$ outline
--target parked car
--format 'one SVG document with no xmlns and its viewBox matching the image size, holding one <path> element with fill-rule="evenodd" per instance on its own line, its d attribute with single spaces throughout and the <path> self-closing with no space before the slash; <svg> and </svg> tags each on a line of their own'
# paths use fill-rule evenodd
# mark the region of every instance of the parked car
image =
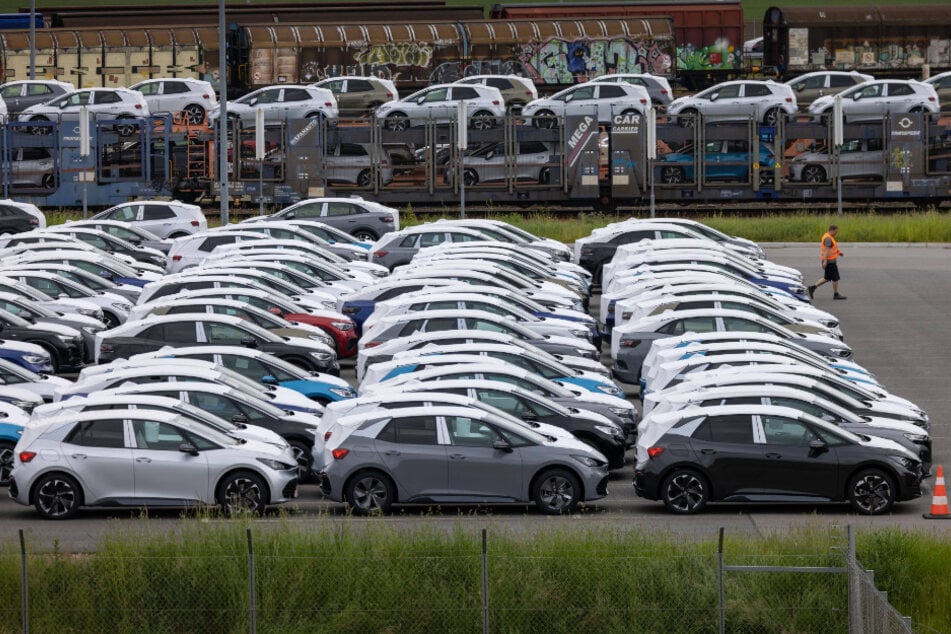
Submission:
<svg viewBox="0 0 951 634">
<path fill-rule="evenodd" d="M 81 332 L 72 327 L 54 323 L 33 324 L 19 316 L 0 308 L 0 337 L 35 344 L 44 349 L 49 355 L 53 373 L 78 371 L 84 364 L 84 347 Z"/>
<path fill-rule="evenodd" d="M 935 75 L 924 81 L 934 87 L 939 98 L 939 103 L 942 110 L 947 110 L 951 109 L 951 71 L 947 71 Z"/>
<path fill-rule="evenodd" d="M 805 110 L 818 97 L 837 94 L 856 85 L 874 80 L 873 76 L 855 71 L 816 71 L 799 76 L 786 82 L 796 93 L 798 108 Z"/>
<path fill-rule="evenodd" d="M 938 95 L 933 85 L 911 80 L 888 79 L 869 81 L 855 86 L 840 93 L 843 117 L 846 122 L 880 120 L 888 115 L 897 115 L 909 113 L 937 113 L 940 109 Z M 807 111 L 816 121 L 828 121 L 833 114 L 834 97 L 827 95 L 813 100 Z"/>
<path fill-rule="evenodd" d="M 772 186 L 775 182 L 775 171 L 773 167 L 775 160 L 773 151 L 763 142 L 759 142 L 759 157 L 754 157 L 751 152 L 749 142 L 744 139 L 737 140 L 721 140 L 707 141 L 704 145 L 704 157 L 705 167 L 702 177 L 707 180 L 742 181 L 749 181 L 753 172 L 753 164 L 758 162 L 762 167 L 755 173 L 760 186 Z M 671 152 L 660 157 L 654 166 L 660 181 L 667 184 L 680 184 L 694 181 L 698 176 L 695 170 L 697 160 L 694 154 L 694 146 L 690 145 L 678 152 Z"/>
<path fill-rule="evenodd" d="M 0 201 L 0 235 L 20 233 L 33 230 L 47 228 L 45 214 L 33 204 L 6 199 Z"/>
<path fill-rule="evenodd" d="M 200 206 L 183 203 L 179 201 L 152 201 L 144 200 L 120 204 L 92 216 L 90 220 L 109 220 L 127 223 L 146 230 L 163 239 L 173 239 L 207 230 L 207 221 Z"/>
<path fill-rule="evenodd" d="M 10 484 L 10 496 L 20 504 L 33 505 L 41 516 L 47 519 L 66 519 L 75 515 L 82 506 L 146 505 L 150 507 L 218 504 L 227 513 L 251 512 L 262 513 L 268 505 L 283 503 L 296 496 L 298 468 L 289 450 L 254 441 L 240 441 L 180 415 L 143 409 L 97 411 L 66 417 L 42 426 L 26 428 L 19 443 Z"/>
<path fill-rule="evenodd" d="M 356 197 L 346 198 L 329 198 L 305 199 L 261 220 L 318 220 L 332 227 L 345 231 L 359 240 L 370 242 L 376 240 L 385 233 L 399 229 L 399 213 L 397 209 Z"/>
<path fill-rule="evenodd" d="M 680 97 L 672 101 L 667 108 L 668 115 L 677 115 L 677 121 L 686 126 L 696 125 L 698 115 L 702 116 L 704 121 L 722 121 L 751 119 L 766 126 L 774 126 L 784 117 L 794 114 L 797 110 L 795 93 L 790 86 L 772 81 L 741 80 L 723 82 L 691 96 Z"/>
<path fill-rule="evenodd" d="M 502 96 L 506 109 L 517 113 L 521 111 L 525 104 L 538 98 L 538 92 L 531 78 L 514 75 L 497 75 L 488 74 L 484 75 L 474 75 L 455 81 L 454 84 L 487 86 L 497 88 Z"/>
<path fill-rule="evenodd" d="M 788 503 L 849 502 L 856 512 L 870 515 L 887 513 L 895 502 L 920 497 L 921 464 L 916 455 L 892 441 L 870 436 L 859 436 L 795 409 L 762 405 L 743 405 L 686 409 L 659 415 L 656 420 L 666 431 L 639 438 L 634 482 L 636 494 L 649 500 L 662 500 L 670 511 L 680 514 L 692 514 L 702 511 L 708 502 L 784 502 Z"/>
<path fill-rule="evenodd" d="M 29 107 L 45 103 L 75 90 L 74 84 L 55 80 L 18 80 L 4 83 L 0 88 L 0 97 L 6 106 L 7 112 L 11 115 L 17 114 Z"/>
<path fill-rule="evenodd" d="M 168 252 L 172 241 L 162 239 L 153 233 L 135 224 L 112 220 L 99 219 L 101 220 L 73 220 L 65 222 L 61 227 L 80 228 L 90 228 L 99 230 L 137 246 L 145 247 L 156 250 L 164 254 Z"/>
<path fill-rule="evenodd" d="M 644 114 L 652 100 L 646 88 L 626 83 L 603 83 L 587 82 L 562 90 L 549 97 L 534 100 L 523 107 L 521 114 L 536 128 L 552 128 L 558 126 L 559 118 L 574 115 L 594 115 L 601 124 L 611 124 L 613 115 Z"/>
<path fill-rule="evenodd" d="M 20 147 L 11 149 L 10 176 L 9 186 L 13 188 L 39 188 L 50 189 L 55 186 L 54 159 L 50 148 L 38 147 Z"/>
<path fill-rule="evenodd" d="M 884 180 L 887 167 L 882 138 L 869 138 L 867 139 L 847 139 L 839 149 L 837 161 L 838 176 L 844 179 L 865 179 Z M 796 155 L 789 163 L 790 180 L 812 183 L 827 183 L 834 175 L 831 158 L 827 147 L 806 152 Z"/>
<path fill-rule="evenodd" d="M 79 271 L 75 267 L 52 267 L 45 263 L 41 263 L 34 265 L 19 265 L 14 269 L 0 269 L 0 291 L 12 293 L 26 297 L 53 311 L 60 312 L 74 312 L 99 319 L 109 327 L 124 323 L 132 306 L 127 296 L 111 291 L 109 286 L 103 281 L 103 288 L 95 289 L 73 280 L 71 270 Z M 61 273 L 51 272 L 55 268 L 59 269 Z M 103 279 L 95 276 L 96 281 Z M 93 275 L 83 271 L 84 275 Z M 111 289 L 120 289 L 116 285 Z"/>
<path fill-rule="evenodd" d="M 424 126 L 428 123 L 445 124 L 455 120 L 459 101 L 465 102 L 471 128 L 480 130 L 500 126 L 505 114 L 505 103 L 502 95 L 496 87 L 478 85 L 439 84 L 418 91 L 402 99 L 385 103 L 376 109 L 375 116 L 387 130 L 402 131 L 412 127 Z"/>
<path fill-rule="evenodd" d="M 182 114 L 185 121 L 191 125 L 203 124 L 207 113 L 218 104 L 215 90 L 209 82 L 190 78 L 158 78 L 145 80 L 132 85 L 128 89 L 142 93 L 151 113 L 163 113 Z"/>
<path fill-rule="evenodd" d="M 590 80 L 591 82 L 626 83 L 645 88 L 650 96 L 652 103 L 656 106 L 666 106 L 673 100 L 673 91 L 667 78 L 647 73 L 617 73 L 597 76 Z"/>
<path fill-rule="evenodd" d="M 323 88 L 301 85 L 278 85 L 261 88 L 227 104 L 227 114 L 230 119 L 238 119 L 253 122 L 258 108 L 263 109 L 265 121 L 280 121 L 290 119 L 303 119 L 316 118 L 335 122 L 338 117 L 338 105 L 332 92 Z M 216 122 L 220 116 L 220 103 L 209 110 L 208 117 L 210 123 Z"/>
<path fill-rule="evenodd" d="M 328 183 L 337 183 L 356 186 L 365 188 L 373 186 L 373 165 L 377 168 L 377 186 L 384 186 L 393 181 L 393 171 L 388 154 L 379 146 L 369 143 L 341 143 L 334 146 L 323 154 L 324 172 Z"/>
<path fill-rule="evenodd" d="M 151 115 L 142 93 L 123 88 L 88 88 L 74 91 L 40 104 L 27 107 L 18 116 L 19 121 L 32 123 L 63 122 L 77 122 L 82 108 L 86 107 L 91 117 L 110 120 L 147 118 Z M 116 125 L 117 132 L 122 136 L 130 136 L 140 124 L 132 122 Z M 35 134 L 50 134 L 53 128 L 49 125 L 34 125 L 29 128 Z"/>
<path fill-rule="evenodd" d="M 0 339 L 0 360 L 8 361 L 31 372 L 47 374 L 53 371 L 50 355 L 46 350 L 35 344 L 5 339 Z"/>
<path fill-rule="evenodd" d="M 334 434 L 328 446 L 334 459 L 320 475 L 322 492 L 331 500 L 348 502 L 355 513 L 388 512 L 394 503 L 534 503 L 539 512 L 556 515 L 572 512 L 579 502 L 598 499 L 607 494 L 607 462 L 601 453 L 572 443 L 564 449 L 557 439 L 540 435 L 494 414 L 474 408 L 454 407 L 431 407 L 376 411 L 360 415 L 364 420 L 348 426 L 350 435 Z"/>
<path fill-rule="evenodd" d="M 58 324 L 75 329 L 82 335 L 84 343 L 84 361 L 93 362 L 95 335 L 105 328 L 105 324 L 98 318 L 73 312 L 63 313 L 53 311 L 34 301 L 20 295 L 0 291 L 0 309 L 16 315 L 33 324 Z"/>
<path fill-rule="evenodd" d="M 527 181 L 545 184 L 551 182 L 553 170 L 557 175 L 559 168 L 558 157 L 552 154 L 553 150 L 545 143 L 540 141 L 521 141 L 515 143 L 515 155 L 505 153 L 505 143 L 501 142 L 487 145 L 466 154 L 463 160 L 463 181 L 466 187 L 474 186 L 480 183 L 506 181 Z M 445 169 L 443 175 L 447 182 L 454 182 L 457 177 L 457 167 L 449 165 Z"/>
<path fill-rule="evenodd" d="M 373 76 L 338 76 L 329 78 L 316 82 L 312 86 L 328 90 L 333 94 L 337 102 L 340 117 L 357 117 L 372 113 L 382 104 L 400 99 L 394 83 L 390 80 Z"/>
<path fill-rule="evenodd" d="M 166 265 L 166 255 L 160 251 L 140 244 L 136 245 L 102 230 L 91 227 L 83 227 L 70 224 L 62 224 L 46 229 L 48 233 L 68 236 L 97 248 L 112 255 L 123 256 L 137 262 L 144 262 L 164 269 Z"/>
</svg>

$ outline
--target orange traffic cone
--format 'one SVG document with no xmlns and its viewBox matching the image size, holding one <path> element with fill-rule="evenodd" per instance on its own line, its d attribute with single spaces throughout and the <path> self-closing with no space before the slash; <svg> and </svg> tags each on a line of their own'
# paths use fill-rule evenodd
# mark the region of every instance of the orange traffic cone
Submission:
<svg viewBox="0 0 951 634">
<path fill-rule="evenodd" d="M 949 511 L 948 502 L 942 466 L 939 465 L 937 471 L 933 499 L 930 512 L 922 516 L 927 519 L 951 519 L 951 514 Z"/>
</svg>

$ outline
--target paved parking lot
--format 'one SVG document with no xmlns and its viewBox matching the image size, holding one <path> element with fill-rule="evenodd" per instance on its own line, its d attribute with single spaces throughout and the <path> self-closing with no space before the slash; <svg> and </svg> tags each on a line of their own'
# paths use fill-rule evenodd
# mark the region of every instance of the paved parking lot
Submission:
<svg viewBox="0 0 951 634">
<path fill-rule="evenodd" d="M 850 245 L 847 226 L 843 226 L 840 234 L 845 257 L 841 263 L 843 301 L 833 301 L 830 285 L 819 289 L 815 304 L 840 316 L 846 340 L 856 352 L 856 361 L 870 369 L 889 390 L 923 407 L 931 415 L 936 463 L 951 468 L 949 445 L 951 406 L 951 354 L 951 251 L 943 246 L 906 246 Z M 347 518 L 344 506 L 324 503 L 313 485 L 303 486 L 298 504 L 283 510 L 289 521 L 302 523 L 327 522 L 360 524 L 367 521 L 387 521 L 395 527 L 414 527 L 421 524 L 452 527 L 496 526 L 511 530 L 541 530 L 572 526 L 673 531 L 685 535 L 712 536 L 720 525 L 740 532 L 781 530 L 796 526 L 826 526 L 852 524 L 859 527 L 896 526 L 934 530 L 947 524 L 925 520 L 920 516 L 930 508 L 932 478 L 926 481 L 927 494 L 918 500 L 897 505 L 891 516 L 869 518 L 851 514 L 846 505 L 829 507 L 794 506 L 752 507 L 720 504 L 695 517 L 675 517 L 667 513 L 662 504 L 636 499 L 631 482 L 633 470 L 630 464 L 613 476 L 608 497 L 571 518 L 560 519 L 540 516 L 523 506 L 482 510 L 445 508 L 435 513 L 425 509 L 406 509 L 385 520 Z M 78 519 L 65 522 L 50 522 L 39 519 L 31 508 L 18 506 L 4 496 L 0 501 L 0 521 L 11 544 L 16 538 L 15 529 L 27 528 L 35 548 L 51 548 L 55 538 L 62 549 L 92 549 L 104 534 L 117 530 L 161 532 L 174 530 L 181 513 L 170 510 L 151 515 L 159 521 L 146 524 L 127 520 L 140 515 L 139 511 L 82 510 Z M 807 284 L 819 275 L 818 245 L 767 245 L 768 257 L 775 262 L 796 267 L 806 274 Z M 276 513 L 268 519 L 257 521 L 262 527 L 282 525 L 284 516 Z M 353 380 L 352 362 L 346 363 L 345 378 Z"/>
</svg>

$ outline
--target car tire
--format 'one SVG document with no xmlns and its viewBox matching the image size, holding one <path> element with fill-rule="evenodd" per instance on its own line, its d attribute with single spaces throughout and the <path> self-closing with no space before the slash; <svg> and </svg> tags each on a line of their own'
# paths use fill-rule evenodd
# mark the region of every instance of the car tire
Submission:
<svg viewBox="0 0 951 634">
<path fill-rule="evenodd" d="M 40 515 L 46 519 L 62 520 L 72 518 L 83 504 L 83 492 L 77 481 L 72 477 L 62 473 L 47 473 L 40 477 L 33 486 L 32 497 L 35 508 Z"/>
<path fill-rule="evenodd" d="M 532 498 L 537 508 L 542 514 L 555 515 L 569 514 L 574 511 L 580 501 L 582 490 L 578 478 L 572 473 L 563 469 L 553 469 L 542 473 L 536 477 L 533 485 Z"/>
<path fill-rule="evenodd" d="M 27 128 L 29 132 L 34 135 L 48 135 L 52 133 L 52 128 L 47 126 L 31 126 Z M 48 122 L 50 121 L 47 117 L 43 116 L 36 116 L 29 120 L 32 122 Z"/>
<path fill-rule="evenodd" d="M 691 108 L 683 110 L 680 114 L 677 115 L 677 121 L 680 126 L 686 128 L 693 128 L 698 125 L 699 113 L 697 110 Z"/>
<path fill-rule="evenodd" d="M 15 443 L 6 441 L 0 441 L 0 486 L 8 486 L 11 478 L 11 474 L 15 461 Z"/>
<path fill-rule="evenodd" d="M 183 109 L 182 112 L 183 117 L 186 123 L 190 125 L 199 125 L 205 121 L 205 110 L 200 104 L 190 104 Z"/>
<path fill-rule="evenodd" d="M 554 129 L 558 127 L 558 122 L 557 118 L 553 112 L 548 110 L 544 110 L 535 114 L 532 118 L 532 123 L 533 127 L 543 129 Z"/>
<path fill-rule="evenodd" d="M 172 239 L 172 240 L 190 235 L 189 233 L 183 232 L 176 232 L 169 235 L 167 239 Z"/>
<path fill-rule="evenodd" d="M 763 124 L 766 126 L 774 126 L 778 125 L 782 117 L 781 110 L 777 108 L 771 108 L 764 113 Z"/>
<path fill-rule="evenodd" d="M 825 170 L 822 166 L 816 165 L 808 165 L 803 168 L 801 176 L 803 182 L 816 183 L 827 182 L 827 175 Z"/>
<path fill-rule="evenodd" d="M 137 125 L 129 123 L 127 124 L 117 123 L 115 126 L 115 130 L 120 137 L 129 137 L 135 132 Z M 117 117 L 121 120 L 130 119 L 130 117 L 124 115 Z"/>
<path fill-rule="evenodd" d="M 365 169 L 358 173 L 356 180 L 356 184 L 360 187 L 366 188 L 370 186 L 372 181 L 370 169 Z"/>
<path fill-rule="evenodd" d="M 298 466 L 299 470 L 299 478 L 300 482 L 307 482 L 313 480 L 313 456 L 312 447 L 307 445 L 304 441 L 298 440 L 289 440 L 289 444 Z"/>
<path fill-rule="evenodd" d="M 549 167 L 545 167 L 540 170 L 538 180 L 539 184 L 549 184 L 551 181 L 551 170 Z"/>
<path fill-rule="evenodd" d="M 661 169 L 661 181 L 666 184 L 680 184 L 686 182 L 685 172 L 682 167 L 666 166 Z"/>
<path fill-rule="evenodd" d="M 879 515 L 887 513 L 891 508 L 897 496 L 897 490 L 892 477 L 882 470 L 873 468 L 861 471 L 850 479 L 847 491 L 849 501 L 853 509 L 857 512 L 864 515 Z"/>
<path fill-rule="evenodd" d="M 468 168 L 463 171 L 463 181 L 466 187 L 471 187 L 477 185 L 479 181 L 479 177 L 477 172 L 472 169 Z"/>
<path fill-rule="evenodd" d="M 55 182 L 53 174 L 44 174 L 41 179 L 41 188 L 46 189 L 54 189 Z"/>
<path fill-rule="evenodd" d="M 387 116 L 384 122 L 384 127 L 388 130 L 400 132 L 407 130 L 410 126 L 410 122 L 408 117 L 401 113 L 392 113 Z"/>
<path fill-rule="evenodd" d="M 264 512 L 270 497 L 266 484 L 261 476 L 249 471 L 238 471 L 226 475 L 219 483 L 217 490 L 217 501 L 223 513 L 229 516 L 245 514 L 259 515 Z"/>
<path fill-rule="evenodd" d="M 396 489 L 391 479 L 381 472 L 372 470 L 358 473 L 352 477 L 346 486 L 345 496 L 354 515 L 364 516 L 378 513 L 387 514 L 396 498 Z"/>
<path fill-rule="evenodd" d="M 661 497 L 665 505 L 671 512 L 679 514 L 695 514 L 703 510 L 710 497 L 710 488 L 705 478 L 695 471 L 688 469 L 676 469 L 665 478 L 661 486 Z"/>
<path fill-rule="evenodd" d="M 106 330 L 114 328 L 122 324 L 120 320 L 119 320 L 118 316 L 113 313 L 109 311 L 103 311 L 103 321 L 106 326 Z"/>
<path fill-rule="evenodd" d="M 51 374 L 57 374 L 60 370 L 60 363 L 58 355 L 55 349 L 45 342 L 41 341 L 33 341 L 27 340 L 26 343 L 32 343 L 39 346 L 44 349 L 50 357 L 52 368 Z"/>
<path fill-rule="evenodd" d="M 477 130 L 487 130 L 495 127 L 495 119 L 491 112 L 485 111 L 478 111 L 470 118 L 469 125 L 470 127 Z"/>
<path fill-rule="evenodd" d="M 758 171 L 759 177 L 759 183 L 760 187 L 772 187 L 774 184 L 775 174 L 773 170 L 769 169 L 761 169 Z"/>
<path fill-rule="evenodd" d="M 356 240 L 362 242 L 374 242 L 380 238 L 373 232 L 367 229 L 359 229 L 351 233 Z"/>
</svg>

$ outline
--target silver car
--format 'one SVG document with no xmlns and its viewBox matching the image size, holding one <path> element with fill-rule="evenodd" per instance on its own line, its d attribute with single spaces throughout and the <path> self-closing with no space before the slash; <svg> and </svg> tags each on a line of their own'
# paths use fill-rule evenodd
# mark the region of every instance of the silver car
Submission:
<svg viewBox="0 0 951 634">
<path fill-rule="evenodd" d="M 874 80 L 873 76 L 853 71 L 817 71 L 802 75 L 786 82 L 796 93 L 798 106 L 803 109 L 807 108 L 816 98 L 827 95 L 835 95 L 858 84 Z"/>
<path fill-rule="evenodd" d="M 343 198 L 328 197 L 305 199 L 288 207 L 262 220 L 318 220 L 332 227 L 345 231 L 360 241 L 371 242 L 376 240 L 385 233 L 399 229 L 399 210 L 376 202 L 364 200 L 357 197 Z"/>
<path fill-rule="evenodd" d="M 377 178 L 379 186 L 384 186 L 393 181 L 393 171 L 389 156 L 382 147 L 369 143 L 340 143 L 324 155 L 324 173 L 328 183 L 342 183 L 357 186 L 363 188 L 370 187 L 373 183 L 373 165 L 377 166 Z"/>
<path fill-rule="evenodd" d="M 579 502 L 599 499 L 607 494 L 607 461 L 601 453 L 573 440 L 541 435 L 503 417 L 474 407 L 434 406 L 365 412 L 355 422 L 343 417 L 325 449 L 333 458 L 320 475 L 322 492 L 331 500 L 348 502 L 356 514 L 385 513 L 396 503 L 438 503 L 465 504 L 534 503 L 540 512 L 554 515 L 572 512 Z"/>
<path fill-rule="evenodd" d="M 558 126 L 558 118 L 570 115 L 596 114 L 599 123 L 610 124 L 614 114 L 643 114 L 650 105 L 651 98 L 646 88 L 626 83 L 598 82 L 588 82 L 565 89 L 549 97 L 535 100 L 525 105 L 521 113 L 536 128 L 552 128 Z"/>
<path fill-rule="evenodd" d="M 934 86 L 914 80 L 889 79 L 870 81 L 855 86 L 840 93 L 843 118 L 848 122 L 882 119 L 886 115 L 896 115 L 910 113 L 937 113 L 940 109 L 938 96 Z M 808 110 L 809 114 L 818 121 L 826 121 L 833 115 L 835 96 L 826 95 L 813 101 Z"/>
<path fill-rule="evenodd" d="M 742 120 L 751 118 L 755 121 L 770 126 L 776 125 L 782 117 L 794 114 L 797 110 L 795 94 L 790 86 L 772 81 L 740 80 L 723 82 L 694 95 L 681 97 L 672 101 L 666 110 L 669 114 L 678 116 L 678 121 L 685 126 L 695 125 L 697 116 L 701 115 L 706 121 Z"/>
<path fill-rule="evenodd" d="M 376 109 L 375 116 L 389 130 L 402 131 L 414 126 L 422 126 L 429 122 L 440 124 L 446 124 L 455 119 L 459 102 L 465 102 L 470 126 L 475 129 L 485 129 L 499 126 L 505 115 L 505 104 L 503 96 L 497 88 L 479 85 L 442 84 L 426 88 L 397 101 L 391 101 L 383 104 Z"/>
<path fill-rule="evenodd" d="M 552 150 L 546 143 L 539 141 L 515 141 L 515 155 L 505 153 L 505 143 L 501 142 L 478 148 L 467 154 L 463 160 L 464 170 L 463 180 L 466 187 L 488 182 L 503 182 L 507 180 L 537 182 L 543 184 L 551 182 L 552 171 L 558 171 L 558 161 Z M 443 175 L 447 182 L 453 182 L 457 175 L 456 166 L 447 166 Z"/>
<path fill-rule="evenodd" d="M 339 113 L 336 99 L 330 90 L 313 86 L 293 85 L 277 85 L 259 89 L 227 104 L 228 119 L 239 119 L 254 122 L 257 108 L 263 109 L 265 121 L 279 121 L 289 119 L 322 118 L 336 121 Z M 216 121 L 220 116 L 220 104 L 211 108 L 208 114 L 209 123 Z"/>
<path fill-rule="evenodd" d="M 198 125 L 204 122 L 206 113 L 218 104 L 215 91 L 210 82 L 187 78 L 160 78 L 146 80 L 133 85 L 129 88 L 143 94 L 151 113 L 181 113 L 187 124 Z"/>
<path fill-rule="evenodd" d="M 74 84 L 53 80 L 20 80 L 4 83 L 0 88 L 0 97 L 6 105 L 9 114 L 16 114 L 28 107 L 43 103 L 62 95 L 75 90 Z"/>
<path fill-rule="evenodd" d="M 260 513 L 269 505 L 283 503 L 296 496 L 298 469 L 290 450 L 258 441 L 238 440 L 178 414 L 142 409 L 120 409 L 71 414 L 43 425 L 27 428 L 17 446 L 9 493 L 17 503 L 34 506 L 40 515 L 48 519 L 66 519 L 75 515 L 81 506 L 124 506 L 175 507 L 218 504 L 227 513 L 249 512 Z"/>
<path fill-rule="evenodd" d="M 201 207 L 176 201 L 155 201 L 141 200 L 118 205 L 92 216 L 91 220 L 108 220 L 129 223 L 146 230 L 163 239 L 173 239 L 193 234 L 207 229 L 207 221 Z"/>
<path fill-rule="evenodd" d="M 150 116 L 150 111 L 141 93 L 123 88 L 93 88 L 74 91 L 44 103 L 31 106 L 23 110 L 18 117 L 18 121 L 31 122 L 78 122 L 82 108 L 86 107 L 91 117 L 97 117 L 107 119 L 129 119 L 146 118 Z M 136 124 L 130 123 L 115 126 L 121 136 L 131 135 L 136 129 Z M 53 128 L 48 125 L 31 126 L 31 131 L 35 134 L 50 134 Z"/>
<path fill-rule="evenodd" d="M 615 74 L 602 75 L 589 80 L 593 82 L 626 83 L 642 87 L 647 90 L 654 105 L 665 106 L 673 100 L 673 91 L 667 78 L 646 73 L 619 73 Z"/>
<path fill-rule="evenodd" d="M 839 176 L 844 179 L 865 179 L 884 180 L 886 168 L 886 158 L 883 146 L 883 140 L 879 138 L 851 139 L 845 141 L 839 151 L 838 164 Z M 827 148 L 805 152 L 794 157 L 789 164 L 790 180 L 814 183 L 827 183 L 834 175 L 831 165 L 831 159 Z"/>
</svg>

